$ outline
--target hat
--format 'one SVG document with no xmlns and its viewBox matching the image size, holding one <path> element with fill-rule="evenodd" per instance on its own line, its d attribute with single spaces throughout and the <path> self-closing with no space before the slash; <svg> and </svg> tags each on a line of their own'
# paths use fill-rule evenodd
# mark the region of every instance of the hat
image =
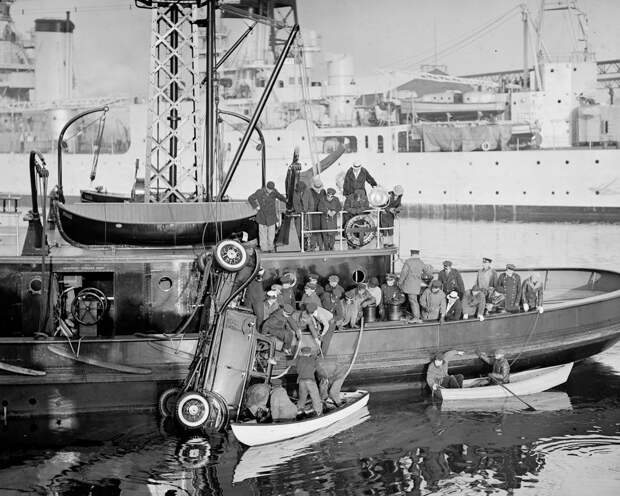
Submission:
<svg viewBox="0 0 620 496">
<path fill-rule="evenodd" d="M 458 294 L 457 291 L 453 290 L 448 295 L 447 294 L 448 298 L 454 299 L 458 298 Z"/>
<path fill-rule="evenodd" d="M 261 275 L 264 274 L 265 270 L 264 267 L 260 266 L 262 267 L 259 267 L 259 269 L 257 273 Z"/>
<path fill-rule="evenodd" d="M 482 260 L 482 262 L 491 263 L 492 261 L 492 259 L 487 257 L 483 257 Z"/>
<path fill-rule="evenodd" d="M 315 176 L 313 179 L 313 187 L 318 188 L 324 187 L 321 179 L 319 176 Z"/>
<path fill-rule="evenodd" d="M 304 289 L 310 289 L 314 291 L 316 290 L 317 286 L 316 284 L 312 283 L 306 283 L 304 287 Z"/>
<path fill-rule="evenodd" d="M 306 304 L 306 309 L 308 313 L 312 313 L 317 310 L 318 306 L 317 304 L 313 302 L 310 302 Z"/>
<path fill-rule="evenodd" d="M 266 187 L 269 189 L 275 189 L 275 183 L 273 181 L 269 181 L 266 183 Z"/>
<path fill-rule="evenodd" d="M 451 267 L 453 265 L 451 261 L 447 260 L 443 261 L 443 266 L 446 267 Z"/>
<path fill-rule="evenodd" d="M 379 282 L 377 277 L 372 277 L 371 279 L 370 277 L 369 284 L 375 285 L 373 286 L 378 286 Z"/>
<path fill-rule="evenodd" d="M 281 282 L 284 284 L 289 284 L 293 282 L 293 278 L 291 274 L 289 273 L 285 273 L 281 278 Z"/>
<path fill-rule="evenodd" d="M 396 185 L 395 187 L 394 185 L 393 192 L 398 196 L 402 195 L 404 194 L 404 190 L 402 186 L 400 185 Z"/>
<path fill-rule="evenodd" d="M 319 278 L 319 276 L 317 274 L 313 273 L 309 273 L 308 275 L 308 279 L 313 279 L 318 280 Z"/>
<path fill-rule="evenodd" d="M 330 187 L 329 189 L 328 187 L 326 191 L 327 195 L 334 195 L 336 194 L 336 190 L 334 188 Z"/>
<path fill-rule="evenodd" d="M 300 353 L 305 354 L 311 354 L 312 350 L 312 348 L 308 346 L 305 346 L 300 349 Z"/>
<path fill-rule="evenodd" d="M 287 314 L 291 314 L 295 311 L 294 310 L 293 306 L 289 304 L 285 304 L 283 307 L 283 312 Z"/>
<path fill-rule="evenodd" d="M 354 290 L 350 290 L 345 292 L 345 298 L 349 299 L 353 299 L 355 295 Z"/>
<path fill-rule="evenodd" d="M 516 270 L 516 266 L 513 264 L 510 263 L 506 265 L 506 269 L 509 270 Z"/>
<path fill-rule="evenodd" d="M 505 354 L 505 350 L 501 348 L 495 350 L 494 355 L 500 355 L 504 356 Z"/>
<path fill-rule="evenodd" d="M 386 279 L 394 279 L 394 280 L 396 279 L 396 275 L 393 273 L 387 273 L 386 275 Z"/>
<path fill-rule="evenodd" d="M 270 290 L 266 292 L 266 295 L 273 298 L 277 297 L 278 292 L 274 290 Z"/>
<path fill-rule="evenodd" d="M 437 352 L 434 356 L 434 360 L 439 360 L 443 361 L 445 357 L 445 354 L 442 352 Z"/>
<path fill-rule="evenodd" d="M 419 254 L 420 252 L 420 250 L 418 249 L 411 249 L 410 252 L 410 254 Z"/>
<path fill-rule="evenodd" d="M 340 279 L 338 275 L 331 275 L 328 277 L 328 281 L 331 282 L 336 282 L 336 283 L 340 281 Z"/>
<path fill-rule="evenodd" d="M 360 289 L 365 289 L 369 286 L 365 283 L 363 282 L 361 282 L 357 284 L 357 287 Z"/>
<path fill-rule="evenodd" d="M 357 162 L 353 162 L 352 165 L 352 167 L 357 168 L 361 167 L 361 163 Z"/>
<path fill-rule="evenodd" d="M 272 284 L 270 289 L 276 291 L 281 291 L 283 288 L 283 286 L 279 284 Z"/>
<path fill-rule="evenodd" d="M 272 387 L 278 387 L 282 386 L 282 380 L 278 378 L 272 378 L 270 382 Z"/>
<path fill-rule="evenodd" d="M 433 287 L 439 287 L 439 289 L 442 285 L 441 281 L 440 281 L 436 279 L 434 280 L 432 280 L 430 286 Z"/>
</svg>

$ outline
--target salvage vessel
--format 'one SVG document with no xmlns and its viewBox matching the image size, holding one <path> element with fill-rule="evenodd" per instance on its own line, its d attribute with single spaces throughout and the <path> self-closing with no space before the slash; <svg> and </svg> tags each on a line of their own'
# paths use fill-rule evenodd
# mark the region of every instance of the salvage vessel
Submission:
<svg viewBox="0 0 620 496">
<path fill-rule="evenodd" d="M 177 58 L 179 73 L 173 74 L 157 60 L 154 68 L 169 71 L 157 81 L 153 99 L 163 110 L 150 131 L 151 152 L 143 203 L 104 203 L 91 210 L 86 221 L 73 214 L 83 210 L 69 201 L 61 177 L 47 196 L 49 173 L 41 154 L 32 150 L 29 160 L 33 209 L 22 256 L 0 258 L 0 313 L 4 318 L 0 336 L 0 400 L 5 418 L 14 416 L 69 415 L 91 411 L 154 408 L 166 390 L 183 384 L 184 392 L 176 405 L 191 418 L 209 417 L 211 407 L 218 414 L 213 420 L 219 428 L 240 409 L 242 388 L 249 376 L 264 381 L 286 369 L 273 341 L 257 332 L 254 315 L 239 297 L 261 264 L 265 269 L 264 284 L 276 283 L 285 272 L 292 271 L 302 283 L 310 272 L 318 274 L 321 281 L 336 273 L 345 289 L 394 271 L 397 248 L 382 246 L 380 207 L 365 214 L 367 224 L 374 226 L 362 244 L 332 251 L 306 251 L 290 218 L 281 224 L 289 233 L 275 254 L 253 249 L 254 231 L 244 231 L 247 236 L 221 230 L 231 210 L 250 207 L 225 200 L 228 185 L 249 180 L 235 173 L 251 135 L 256 131 L 262 108 L 257 106 L 222 182 L 213 180 L 213 169 L 218 162 L 216 61 L 214 48 L 207 59 L 205 169 L 182 170 L 183 142 L 176 124 L 194 123 L 195 112 L 184 113 L 196 87 L 180 84 L 182 61 L 181 49 L 164 36 L 170 55 Z M 577 361 L 605 350 L 620 339 L 620 273 L 592 268 L 538 268 L 545 285 L 545 312 L 494 315 L 484 320 L 412 324 L 405 319 L 368 323 L 361 329 L 337 330 L 324 353 L 328 359 L 353 365 L 349 380 L 357 385 L 367 383 L 422 384 L 426 364 L 436 351 L 457 348 L 467 352 L 450 366 L 465 375 L 480 373 L 484 367 L 473 350 L 503 348 L 509 360 L 514 360 L 513 370 Z M 215 10 L 223 5 L 208 0 L 206 18 L 197 23 L 186 23 L 197 5 L 193 2 L 160 2 L 151 13 L 161 27 L 175 17 L 185 30 L 205 26 L 211 44 L 215 43 Z M 203 236 L 197 241 L 166 236 L 212 205 L 219 215 L 204 219 Z M 297 24 L 288 27 L 287 37 L 260 101 L 266 101 L 298 31 Z M 144 241 L 139 230 L 127 228 L 128 219 L 162 234 L 166 247 Z M 79 238 L 97 219 L 106 221 L 116 238 L 101 233 L 86 239 Z M 161 218 L 149 212 L 153 211 L 184 212 L 183 217 Z M 476 273 L 463 271 L 466 284 L 470 286 Z M 198 149 L 198 138 L 189 125 L 189 134 Z M 246 218 L 244 213 L 237 222 L 241 232 Z M 119 212 L 122 218 L 108 216 L 108 212 Z M 63 139 L 59 139 L 59 154 L 63 149 Z M 46 214 L 50 199 L 51 218 Z"/>
</svg>

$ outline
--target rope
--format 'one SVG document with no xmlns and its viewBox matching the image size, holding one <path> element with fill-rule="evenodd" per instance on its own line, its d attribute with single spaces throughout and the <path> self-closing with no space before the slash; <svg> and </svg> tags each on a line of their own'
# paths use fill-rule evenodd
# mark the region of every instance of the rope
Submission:
<svg viewBox="0 0 620 496">
<path fill-rule="evenodd" d="M 511 369 L 520 357 L 523 352 L 523 351 L 529 342 L 537 325 L 537 323 L 539 319 L 540 314 L 538 311 L 531 329 L 525 342 L 522 346 L 520 351 L 516 357 L 514 358 L 510 364 Z"/>
<path fill-rule="evenodd" d="M 305 123 L 312 165 L 314 171 L 314 175 L 318 175 L 321 173 L 318 169 L 318 160 L 316 148 L 316 138 L 310 123 L 315 121 L 312 118 L 312 110 L 310 104 L 310 97 L 308 85 L 308 77 L 306 67 L 305 53 L 303 49 L 303 42 L 298 40 L 297 45 L 298 49 L 297 54 L 298 61 L 302 83 L 302 99 L 305 115 Z"/>
<path fill-rule="evenodd" d="M 363 316 L 362 316 L 360 328 L 357 341 L 356 348 L 353 355 L 352 359 L 346 372 L 345 376 L 346 378 L 349 374 L 357 357 L 359 350 L 361 342 L 363 332 L 364 328 L 364 320 Z"/>
</svg>

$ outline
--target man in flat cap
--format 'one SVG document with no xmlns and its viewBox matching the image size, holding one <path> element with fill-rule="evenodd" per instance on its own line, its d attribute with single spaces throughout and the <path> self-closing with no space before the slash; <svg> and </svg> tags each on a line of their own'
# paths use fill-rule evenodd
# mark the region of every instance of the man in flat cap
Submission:
<svg viewBox="0 0 620 496">
<path fill-rule="evenodd" d="M 477 276 L 475 285 L 486 295 L 489 291 L 490 288 L 496 288 L 498 275 L 496 270 L 491 267 L 492 259 L 487 257 L 482 257 L 482 268 L 477 272 Z"/>
<path fill-rule="evenodd" d="M 518 313 L 520 310 L 522 291 L 522 285 L 520 276 L 515 272 L 516 266 L 510 263 L 506 265 L 506 271 L 499 276 L 496 289 L 499 293 L 503 294 L 505 298 L 504 303 L 504 310 L 511 313 Z"/>
<path fill-rule="evenodd" d="M 317 296 L 321 297 L 324 291 L 323 287 L 319 284 L 319 278 L 318 274 L 314 273 L 309 273 L 308 276 L 308 283 L 313 284 L 317 287 L 315 289 Z"/>
<path fill-rule="evenodd" d="M 273 181 L 268 181 L 263 189 L 262 187 L 248 197 L 248 201 L 256 212 L 256 219 L 259 229 L 259 242 L 261 250 L 265 252 L 273 252 L 276 226 L 279 220 L 276 208 L 276 199 L 286 203 L 287 199 L 275 189 L 275 185 Z"/>
<path fill-rule="evenodd" d="M 294 309 L 291 305 L 285 303 L 284 307 L 277 310 L 268 317 L 263 324 L 262 333 L 276 337 L 284 343 L 282 351 L 286 354 L 291 354 L 295 338 L 300 342 L 301 340 L 301 330 L 299 326 L 292 317 Z"/>
<path fill-rule="evenodd" d="M 503 349 L 497 349 L 494 353 L 494 358 L 489 358 L 485 352 L 477 352 L 480 359 L 492 366 L 492 371 L 488 375 L 489 379 L 486 384 L 493 384 L 498 383 L 505 384 L 510 382 L 510 365 L 508 361 L 505 357 L 505 353 Z M 475 386 L 481 386 L 485 383 L 477 382 Z"/>
<path fill-rule="evenodd" d="M 448 375 L 449 360 L 450 360 L 457 356 L 464 355 L 463 351 L 452 350 L 444 353 L 440 352 L 436 353 L 432 361 L 428 366 L 426 379 L 428 385 L 434 393 L 438 388 L 461 388 L 463 383 L 463 375 L 459 374 L 455 375 Z"/>
<path fill-rule="evenodd" d="M 323 407 L 318 387 L 315 376 L 318 367 L 317 358 L 310 347 L 305 346 L 300 349 L 299 355 L 295 361 L 295 365 L 298 375 L 298 400 L 297 407 L 301 412 L 305 411 L 305 406 L 309 395 L 312 402 L 312 406 L 316 415 L 321 416 Z"/>
<path fill-rule="evenodd" d="M 390 314 L 390 305 L 402 305 L 405 301 L 406 297 L 402 291 L 396 283 L 396 275 L 392 273 L 388 273 L 386 276 L 386 282 L 381 286 L 382 296 L 382 300 L 384 307 L 384 315 L 389 316 Z"/>
<path fill-rule="evenodd" d="M 443 322 L 446 314 L 446 295 L 441 289 L 442 283 L 438 280 L 433 280 L 428 288 L 424 291 L 420 297 L 420 306 L 422 310 L 422 319 Z"/>
<path fill-rule="evenodd" d="M 295 292 L 296 278 L 294 274 L 290 272 L 285 272 L 280 279 L 282 284 L 281 297 L 283 305 L 288 304 L 295 307 L 296 297 Z"/>
<path fill-rule="evenodd" d="M 322 306 L 327 310 L 334 315 L 335 323 L 338 328 L 342 327 L 343 315 L 343 309 L 341 300 L 344 295 L 344 290 L 339 283 L 339 277 L 336 275 L 330 275 L 328 279 L 329 283 L 325 286 L 325 290 L 321 297 Z"/>
<path fill-rule="evenodd" d="M 445 294 L 449 294 L 451 292 L 456 290 L 460 299 L 463 296 L 465 289 L 464 283 L 460 272 L 454 268 L 452 262 L 446 259 L 443 263 L 443 268 L 438 275 L 438 279 L 442 284 L 442 290 Z"/>
<path fill-rule="evenodd" d="M 304 286 L 304 295 L 302 296 L 301 303 L 302 308 L 306 308 L 309 303 L 313 303 L 317 305 L 317 306 L 321 306 L 321 301 L 319 297 L 316 293 L 317 285 L 313 283 L 309 282 Z"/>
<path fill-rule="evenodd" d="M 418 298 L 420 293 L 422 281 L 422 276 L 427 265 L 420 259 L 420 251 L 417 249 L 410 249 L 411 257 L 405 261 L 400 274 L 400 287 L 407 296 L 410 306 L 414 324 L 421 322 L 420 307 L 418 302 Z"/>
<path fill-rule="evenodd" d="M 334 331 L 335 327 L 334 315 L 327 310 L 313 303 L 309 303 L 306 307 L 308 314 L 313 318 L 309 323 L 310 331 L 318 345 L 322 348 L 323 352 L 326 353 Z"/>
<path fill-rule="evenodd" d="M 266 293 L 266 298 L 264 302 L 264 319 L 267 319 L 269 316 L 280 308 L 280 305 L 277 299 L 278 295 L 277 291 L 269 289 Z"/>
<path fill-rule="evenodd" d="M 335 238 L 338 228 L 338 215 L 342 208 L 340 200 L 335 196 L 336 190 L 331 187 L 326 190 L 326 196 L 321 198 L 318 205 L 318 211 L 322 212 L 321 219 L 321 230 L 325 231 L 328 230 L 331 232 L 323 232 L 323 248 L 330 251 L 334 249 L 335 242 Z"/>
</svg>

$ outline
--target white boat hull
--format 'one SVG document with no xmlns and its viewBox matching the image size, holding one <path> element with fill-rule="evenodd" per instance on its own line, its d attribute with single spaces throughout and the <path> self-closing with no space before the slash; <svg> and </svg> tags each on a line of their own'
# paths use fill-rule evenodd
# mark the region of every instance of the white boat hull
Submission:
<svg viewBox="0 0 620 496">
<path fill-rule="evenodd" d="M 256 423 L 255 421 L 231 424 L 232 431 L 238 441 L 248 446 L 255 446 L 278 442 L 302 436 L 329 426 L 343 419 L 365 407 L 368 403 L 369 395 L 367 391 L 359 390 L 354 392 L 341 393 L 346 405 L 321 416 L 292 422 L 270 423 Z"/>
<path fill-rule="evenodd" d="M 479 379 L 472 379 L 464 381 L 463 388 L 457 389 L 442 389 L 441 392 L 443 400 L 462 400 L 497 398 L 513 397 L 506 387 L 516 395 L 521 396 L 542 392 L 564 383 L 567 379 L 572 369 L 573 361 L 567 364 L 537 369 L 529 370 L 513 374 L 511 374 L 511 381 L 505 388 L 498 385 L 492 385 L 480 387 L 470 387 Z"/>
</svg>

